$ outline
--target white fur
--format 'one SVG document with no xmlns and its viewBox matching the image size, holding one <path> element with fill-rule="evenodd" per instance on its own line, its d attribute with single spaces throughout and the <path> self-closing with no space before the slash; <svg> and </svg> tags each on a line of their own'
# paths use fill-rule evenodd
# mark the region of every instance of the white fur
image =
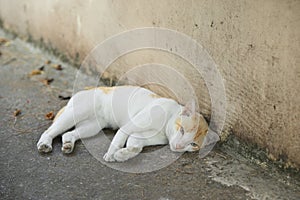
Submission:
<svg viewBox="0 0 300 200">
<path fill-rule="evenodd" d="M 157 98 L 154 93 L 141 87 L 125 86 L 110 88 L 96 88 L 79 92 L 72 97 L 62 113 L 46 131 L 42 135 L 37 144 L 38 151 L 46 153 L 52 151 L 52 139 L 63 133 L 62 139 L 63 145 L 61 150 L 65 153 L 72 153 L 75 141 L 81 138 L 87 138 L 96 135 L 102 128 L 108 128 L 119 129 L 114 137 L 108 150 L 103 159 L 108 162 L 119 161 L 125 161 L 139 154 L 144 146 L 164 144 L 170 143 L 171 150 L 176 151 L 192 151 L 190 144 L 193 140 L 192 136 L 183 136 L 175 128 L 175 121 L 184 108 L 172 99 L 164 98 Z M 64 133 L 64 132 L 75 126 L 74 130 Z M 180 149 L 176 148 L 180 145 Z"/>
</svg>

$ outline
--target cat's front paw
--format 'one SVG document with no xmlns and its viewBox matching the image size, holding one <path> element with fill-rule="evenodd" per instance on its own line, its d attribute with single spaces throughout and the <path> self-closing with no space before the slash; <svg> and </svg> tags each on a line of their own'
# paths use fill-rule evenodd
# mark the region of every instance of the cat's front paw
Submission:
<svg viewBox="0 0 300 200">
<path fill-rule="evenodd" d="M 114 155 L 114 159 L 118 162 L 123 162 L 131 158 L 132 157 L 126 148 L 125 148 L 118 150 Z"/>
<path fill-rule="evenodd" d="M 113 156 L 112 154 L 106 153 L 103 157 L 103 159 L 107 162 L 115 162 L 116 161 Z"/>
<path fill-rule="evenodd" d="M 142 147 L 126 147 L 128 148 L 123 148 L 117 151 L 114 155 L 114 159 L 119 162 L 123 162 L 128 160 L 136 156 L 142 151 Z"/>
</svg>

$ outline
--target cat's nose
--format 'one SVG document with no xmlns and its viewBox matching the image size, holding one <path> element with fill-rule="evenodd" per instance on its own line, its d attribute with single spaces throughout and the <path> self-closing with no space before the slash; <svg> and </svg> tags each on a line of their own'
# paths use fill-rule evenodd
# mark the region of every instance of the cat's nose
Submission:
<svg viewBox="0 0 300 200">
<path fill-rule="evenodd" d="M 178 149 L 183 149 L 183 146 L 179 144 L 176 144 L 175 148 Z"/>
</svg>

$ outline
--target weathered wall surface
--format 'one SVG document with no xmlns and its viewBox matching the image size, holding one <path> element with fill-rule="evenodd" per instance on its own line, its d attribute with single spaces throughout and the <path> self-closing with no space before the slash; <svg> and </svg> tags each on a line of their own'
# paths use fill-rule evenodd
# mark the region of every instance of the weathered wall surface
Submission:
<svg viewBox="0 0 300 200">
<path fill-rule="evenodd" d="M 203 45 L 217 64 L 225 82 L 227 102 L 227 116 L 224 134 L 231 131 L 239 137 L 257 144 L 268 151 L 271 155 L 300 166 L 300 48 L 300 1 L 283 1 L 277 0 L 255 1 L 219 1 L 201 0 L 197 1 L 167 0 L 163 1 L 159 0 L 149 1 L 144 0 L 114 1 L 76 1 L 72 0 L 62 1 L 14 0 L 10 1 L 0 0 L 0 16 L 4 28 L 14 31 L 25 38 L 30 36 L 33 40 L 41 41 L 62 52 L 72 59 L 81 61 L 95 45 L 113 35 L 130 29 L 144 27 L 162 27 L 176 30 L 188 35 Z M 114 76 L 119 76 L 132 67 L 146 63 L 162 63 L 173 67 L 190 80 L 198 95 L 200 110 L 208 117 L 210 113 L 210 99 L 202 77 L 195 75 L 191 66 L 180 58 L 165 52 L 149 50 L 142 50 L 122 57 L 112 64 L 110 69 Z M 168 77 L 168 75 L 157 72 L 160 77 Z M 141 77 L 147 77 L 147 74 L 140 74 Z"/>
</svg>

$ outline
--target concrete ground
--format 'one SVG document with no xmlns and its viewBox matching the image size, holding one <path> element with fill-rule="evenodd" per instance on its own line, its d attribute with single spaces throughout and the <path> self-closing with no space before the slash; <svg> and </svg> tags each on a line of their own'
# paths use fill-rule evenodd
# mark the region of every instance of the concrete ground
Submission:
<svg viewBox="0 0 300 200">
<path fill-rule="evenodd" d="M 142 174 L 126 173 L 109 168 L 98 161 L 88 152 L 82 143 L 78 142 L 74 152 L 70 155 L 63 155 L 60 150 L 62 142 L 60 138 L 54 140 L 53 152 L 49 154 L 39 154 L 36 148 L 36 143 L 43 132 L 52 122 L 45 118 L 45 114 L 51 111 L 57 112 L 67 101 L 58 96 L 69 96 L 72 92 L 76 69 L 62 62 L 56 58 L 18 39 L 13 39 L 0 30 L 0 37 L 9 39 L 9 42 L 3 42 L 0 47 L 0 82 L 1 86 L 0 95 L 0 114 L 1 118 L 0 145 L 0 199 L 151 199 L 300 199 L 300 177 L 298 173 L 279 169 L 266 161 L 262 161 L 255 157 L 246 157 L 237 151 L 241 148 L 233 148 L 233 146 L 244 146 L 234 139 L 230 140 L 235 145 L 218 145 L 205 159 L 200 159 L 197 153 L 186 153 L 170 165 L 158 171 Z M 32 71 L 44 66 L 43 73 L 39 75 L 29 76 Z M 52 68 L 52 64 L 62 64 L 63 71 Z M 45 64 L 45 60 L 51 60 L 51 64 Z M 47 79 L 54 79 L 47 85 Z M 20 113 L 16 113 L 16 109 L 20 109 Z"/>
</svg>

